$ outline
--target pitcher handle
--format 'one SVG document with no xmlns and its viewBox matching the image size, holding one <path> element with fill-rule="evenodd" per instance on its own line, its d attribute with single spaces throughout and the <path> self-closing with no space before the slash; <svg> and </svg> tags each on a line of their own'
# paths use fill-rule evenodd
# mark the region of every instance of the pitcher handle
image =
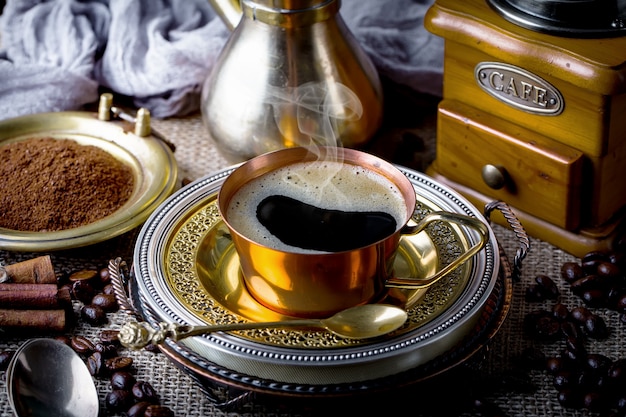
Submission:
<svg viewBox="0 0 626 417">
<path fill-rule="evenodd" d="M 389 278 L 384 285 L 389 288 L 416 289 L 427 288 L 459 267 L 485 247 L 489 239 L 489 230 L 487 225 L 483 222 L 475 218 L 464 215 L 453 213 L 438 211 L 427 214 L 417 225 L 405 226 L 402 230 L 402 234 L 414 235 L 422 231 L 431 223 L 438 221 L 460 224 L 471 228 L 477 231 L 479 235 L 479 241 L 473 246 L 439 271 L 427 278 L 407 278 L 397 277 Z"/>
<path fill-rule="evenodd" d="M 236 27 L 240 20 L 242 16 L 242 10 L 240 0 L 209 0 L 210 4 L 221 19 L 230 31 L 231 31 Z"/>
</svg>

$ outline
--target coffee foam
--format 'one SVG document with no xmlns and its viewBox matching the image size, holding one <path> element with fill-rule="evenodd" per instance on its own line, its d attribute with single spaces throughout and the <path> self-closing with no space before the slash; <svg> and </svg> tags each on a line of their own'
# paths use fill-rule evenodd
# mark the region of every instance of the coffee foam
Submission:
<svg viewBox="0 0 626 417">
<path fill-rule="evenodd" d="M 399 229 L 406 221 L 406 205 L 400 189 L 392 182 L 383 176 L 365 168 L 342 162 L 314 161 L 293 164 L 283 167 L 259 177 L 246 184 L 233 195 L 225 215 L 232 227 L 248 238 L 258 243 L 281 250 L 300 252 L 313 252 L 287 245 L 272 235 L 258 220 L 256 214 L 257 205 L 265 198 L 274 195 L 281 195 L 293 198 L 305 203 L 325 209 L 333 209 L 345 211 L 382 211 L 394 216 Z"/>
</svg>

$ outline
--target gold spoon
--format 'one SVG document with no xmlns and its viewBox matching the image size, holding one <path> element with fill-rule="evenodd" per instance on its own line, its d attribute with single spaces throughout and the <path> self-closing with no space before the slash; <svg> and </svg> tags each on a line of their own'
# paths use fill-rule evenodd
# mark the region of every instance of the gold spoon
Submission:
<svg viewBox="0 0 626 417">
<path fill-rule="evenodd" d="M 134 349 L 140 349 L 150 344 L 160 344 L 168 337 L 175 341 L 188 337 L 220 331 L 244 330 L 265 328 L 306 327 L 323 328 L 343 338 L 362 339 L 377 337 L 391 332 L 402 326 L 408 318 L 406 311 L 396 306 L 381 304 L 367 304 L 349 308 L 324 319 L 300 319 L 272 322 L 256 322 L 236 323 L 201 326 L 181 325 L 173 323 L 159 323 L 159 327 L 155 328 L 145 322 L 128 322 L 120 329 L 118 337 L 123 346 Z"/>
</svg>

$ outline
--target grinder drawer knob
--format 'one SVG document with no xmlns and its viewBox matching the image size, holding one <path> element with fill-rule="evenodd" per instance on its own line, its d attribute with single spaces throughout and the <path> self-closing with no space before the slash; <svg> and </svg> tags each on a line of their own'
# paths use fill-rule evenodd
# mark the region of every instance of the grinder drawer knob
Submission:
<svg viewBox="0 0 626 417">
<path fill-rule="evenodd" d="M 488 164 L 482 167 L 482 177 L 485 183 L 491 188 L 497 190 L 502 188 L 506 185 L 507 179 L 507 171 L 503 166 Z"/>
</svg>

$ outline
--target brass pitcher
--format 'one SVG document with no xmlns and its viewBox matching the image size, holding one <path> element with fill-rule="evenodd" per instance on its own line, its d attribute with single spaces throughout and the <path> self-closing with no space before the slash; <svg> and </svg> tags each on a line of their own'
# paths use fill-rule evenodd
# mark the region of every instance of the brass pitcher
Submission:
<svg viewBox="0 0 626 417">
<path fill-rule="evenodd" d="M 340 0 L 240 0 L 210 0 L 217 12 L 229 27 L 234 28 L 213 69 L 203 86 L 201 108 L 204 123 L 221 154 L 232 163 L 240 162 L 269 151 L 296 146 L 331 145 L 357 148 L 368 142 L 380 127 L 382 120 L 382 89 L 376 69 L 355 39 L 338 12 L 340 7 Z"/>
</svg>

